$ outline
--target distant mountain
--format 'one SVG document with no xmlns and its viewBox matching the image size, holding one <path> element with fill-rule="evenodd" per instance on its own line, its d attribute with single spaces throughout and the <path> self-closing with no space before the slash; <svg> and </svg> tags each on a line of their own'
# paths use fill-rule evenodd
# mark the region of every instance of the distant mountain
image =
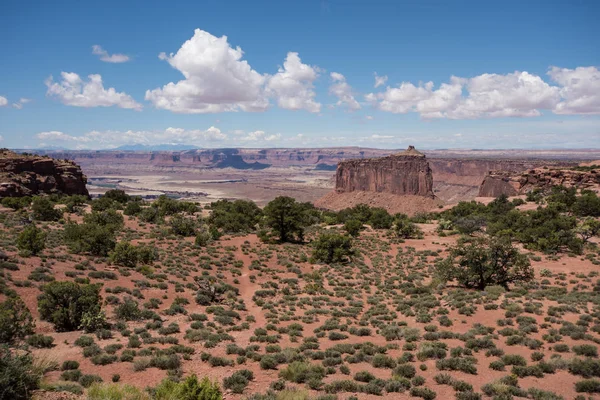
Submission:
<svg viewBox="0 0 600 400">
<path fill-rule="evenodd" d="M 176 151 L 193 150 L 198 149 L 201 147 L 191 145 L 179 144 L 164 144 L 154 145 L 132 144 L 127 145 L 123 145 L 111 150 L 130 151 Z"/>
</svg>

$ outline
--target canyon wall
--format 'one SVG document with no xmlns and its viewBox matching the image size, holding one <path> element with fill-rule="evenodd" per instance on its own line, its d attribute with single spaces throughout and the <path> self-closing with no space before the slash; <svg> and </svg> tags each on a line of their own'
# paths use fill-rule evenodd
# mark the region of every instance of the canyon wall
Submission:
<svg viewBox="0 0 600 400">
<path fill-rule="evenodd" d="M 381 158 L 348 160 L 338 163 L 336 174 L 336 184 L 335 188 L 337 192 L 351 192 L 358 191 L 388 193 L 399 195 L 413 195 L 433 198 L 433 180 L 432 171 L 424 155 L 416 151 L 411 145 L 407 151 Z"/>
<path fill-rule="evenodd" d="M 41 194 L 61 193 L 71 195 L 89 195 L 86 187 L 87 179 L 78 165 L 71 161 L 54 159 L 46 157 L 18 154 L 2 149 L 0 153 L 0 197 L 16 197 Z"/>
</svg>

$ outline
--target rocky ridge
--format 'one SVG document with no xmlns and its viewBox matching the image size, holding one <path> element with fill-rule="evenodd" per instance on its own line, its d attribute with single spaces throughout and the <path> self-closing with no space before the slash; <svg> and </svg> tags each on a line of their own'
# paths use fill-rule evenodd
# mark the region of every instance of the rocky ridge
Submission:
<svg viewBox="0 0 600 400">
<path fill-rule="evenodd" d="M 561 185 L 567 187 L 575 187 L 579 189 L 600 190 L 600 169 L 595 169 L 583 171 L 579 170 L 564 168 L 554 168 L 542 167 L 528 170 L 521 173 L 517 173 L 505 171 L 491 171 L 484 179 L 480 186 L 479 193 L 479 197 L 497 197 L 501 195 L 513 196 L 525 194 L 535 189 L 539 189 L 543 191 L 548 191 L 554 186 Z"/>
<path fill-rule="evenodd" d="M 15 153 L 6 149 L 0 149 L 0 197 L 17 197 L 41 194 L 47 194 L 60 193 L 70 195 L 89 195 L 86 185 L 87 179 L 78 165 L 71 161 L 54 159 L 50 157 Z"/>
</svg>

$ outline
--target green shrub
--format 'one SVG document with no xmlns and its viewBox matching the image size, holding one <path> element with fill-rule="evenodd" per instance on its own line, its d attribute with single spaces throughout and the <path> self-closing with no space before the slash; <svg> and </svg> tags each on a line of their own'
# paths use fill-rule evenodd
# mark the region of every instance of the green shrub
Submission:
<svg viewBox="0 0 600 400">
<path fill-rule="evenodd" d="M 69 370 L 63 371 L 60 377 L 62 380 L 67 381 L 78 382 L 82 375 L 82 372 L 78 369 L 71 369 Z"/>
<path fill-rule="evenodd" d="M 94 338 L 90 336 L 85 335 L 83 335 L 78 338 L 78 339 L 75 340 L 74 344 L 81 347 L 86 347 L 91 345 L 94 344 Z"/>
<path fill-rule="evenodd" d="M 581 356 L 594 357 L 598 357 L 598 351 L 597 347 L 589 344 L 582 344 L 584 345 L 573 346 L 572 349 L 574 353 Z"/>
<path fill-rule="evenodd" d="M 46 234 L 44 231 L 33 224 L 29 225 L 18 235 L 16 244 L 22 255 L 27 256 L 32 255 L 36 255 L 42 252 L 45 248 Z"/>
<path fill-rule="evenodd" d="M 277 360 L 272 356 L 270 355 L 265 355 L 261 358 L 260 363 L 260 365 L 261 369 L 266 370 L 272 369 L 276 369 L 278 364 Z"/>
<path fill-rule="evenodd" d="M 69 223 L 65 225 L 63 236 L 66 243 L 70 250 L 75 253 L 89 253 L 98 256 L 108 256 L 110 252 L 114 249 L 116 244 L 115 239 L 115 228 L 89 223 L 79 224 L 73 223 Z"/>
<path fill-rule="evenodd" d="M 576 392 L 581 393 L 581 392 L 590 393 L 600 393 L 600 380 L 594 379 L 588 379 L 577 382 L 575 385 L 575 388 Z"/>
<path fill-rule="evenodd" d="M 507 288 L 509 283 L 524 282 L 534 279 L 534 273 L 528 258 L 512 245 L 509 239 L 501 238 L 475 238 L 468 241 L 460 240 L 457 245 L 450 250 L 450 256 L 436 266 L 436 274 L 444 281 L 456 279 L 460 284 L 468 288 L 477 288 L 481 290 L 490 285 L 498 285 Z"/>
<path fill-rule="evenodd" d="M 34 367 L 32 358 L 30 354 L 20 354 L 12 353 L 8 347 L 4 345 L 0 347 L 0 384 L 0 394 L 3 399 L 20 400 L 27 400 L 31 398 L 31 391 L 39 388 L 40 380 L 43 372 Z"/>
<path fill-rule="evenodd" d="M 583 376 L 585 378 L 600 377 L 600 360 L 596 360 L 588 358 L 584 359 L 575 358 L 570 361 L 568 368 L 571 374 Z"/>
<path fill-rule="evenodd" d="M 85 214 L 83 220 L 85 225 L 97 226 L 102 227 L 109 229 L 113 231 L 118 231 L 122 229 L 124 225 L 124 218 L 120 213 L 113 209 L 107 209 L 109 210 L 98 211 L 94 211 L 88 214 Z"/>
<path fill-rule="evenodd" d="M 477 369 L 475 365 L 474 366 L 474 361 L 463 358 L 454 357 L 452 358 L 444 359 L 436 361 L 436 366 L 438 370 L 448 370 L 461 371 L 473 375 L 477 374 Z"/>
<path fill-rule="evenodd" d="M 206 377 L 199 381 L 196 375 L 192 375 L 178 383 L 176 383 L 168 379 L 164 379 L 154 390 L 154 400 L 222 400 L 223 396 L 218 383 L 212 382 Z"/>
<path fill-rule="evenodd" d="M 250 381 L 254 379 L 254 374 L 250 371 L 245 369 L 238 371 L 234 372 L 231 376 L 224 379 L 223 382 L 223 387 L 226 389 L 230 389 L 234 393 L 241 394 L 244 390 Z"/>
<path fill-rule="evenodd" d="M 361 230 L 362 230 L 363 226 L 362 222 L 359 221 L 355 219 L 350 219 L 350 220 L 345 221 L 344 228 L 349 235 L 355 237 L 359 236 Z"/>
<path fill-rule="evenodd" d="M 67 360 L 62 363 L 61 370 L 64 371 L 69 370 L 73 370 L 78 369 L 80 365 L 79 362 L 78 362 L 74 360 Z"/>
<path fill-rule="evenodd" d="M 111 254 L 110 259 L 112 263 L 122 266 L 130 268 L 134 268 L 137 264 L 138 260 L 138 254 L 137 247 L 128 242 L 124 241 L 116 244 L 114 249 Z"/>
<path fill-rule="evenodd" d="M 111 384 L 101 383 L 94 383 L 87 389 L 87 400 L 149 400 L 150 398 L 143 390 L 130 385 Z"/>
<path fill-rule="evenodd" d="M 333 233 L 322 233 L 313 244 L 313 248 L 312 259 L 317 262 L 322 262 L 327 264 L 344 262 L 353 257 L 356 253 L 352 247 L 352 242 L 350 237 Z"/>
<path fill-rule="evenodd" d="M 73 282 L 66 282 L 52 282 L 44 286 L 42 293 L 38 298 L 38 307 L 41 319 L 48 321 L 54 324 L 56 331 L 72 331 L 80 328 L 83 314 L 90 312 L 98 312 L 101 304 L 100 289 L 100 285 L 79 285 Z"/>
<path fill-rule="evenodd" d="M 86 374 L 81 376 L 79 380 L 79 384 L 85 388 L 89 388 L 91 386 L 95 383 L 100 383 L 103 381 L 101 377 L 97 375 L 90 374 Z"/>
<path fill-rule="evenodd" d="M 52 347 L 54 340 L 54 338 L 50 336 L 46 336 L 42 334 L 34 334 L 30 336 L 29 336 L 26 341 L 30 346 L 38 348 L 48 348 Z"/>
<path fill-rule="evenodd" d="M 25 197 L 7 197 L 3 198 L 0 202 L 3 206 L 10 208 L 14 210 L 19 210 L 25 208 L 30 204 L 31 204 L 32 199 L 28 196 L 23 196 Z"/>
<path fill-rule="evenodd" d="M 501 371 L 505 370 L 505 363 L 500 360 L 495 360 L 490 363 L 489 368 L 496 371 Z"/>
<path fill-rule="evenodd" d="M 406 363 L 407 364 L 401 364 L 395 367 L 393 371 L 393 374 L 401 377 L 408 378 L 413 378 L 416 374 L 416 370 L 414 366 L 410 364 Z"/>
<path fill-rule="evenodd" d="M 420 397 L 426 400 L 431 400 L 435 399 L 437 395 L 436 392 L 428 388 L 424 387 L 412 387 L 410 391 L 410 395 L 414 397 Z"/>
<path fill-rule="evenodd" d="M 254 202 L 246 200 L 237 200 L 233 201 L 225 200 L 220 200 L 210 204 L 211 213 L 208 219 L 208 223 L 213 227 L 220 230 L 224 233 L 234 233 L 251 232 L 255 230 L 257 225 L 260 221 L 262 215 L 262 211 Z"/>
<path fill-rule="evenodd" d="M 374 368 L 387 368 L 392 369 L 397 366 L 396 365 L 396 361 L 392 358 L 383 354 L 375 354 L 372 359 L 371 362 Z"/>
<path fill-rule="evenodd" d="M 450 375 L 445 373 L 441 373 L 434 376 L 434 380 L 437 384 L 444 385 L 451 385 L 454 381 L 454 379 Z"/>
<path fill-rule="evenodd" d="M 311 225 L 311 212 L 315 208 L 309 203 L 299 203 L 293 198 L 286 196 L 279 196 L 270 202 L 264 207 L 263 211 L 265 218 L 265 224 L 272 229 L 272 234 L 279 237 L 280 242 L 287 242 L 296 240 L 301 242 L 304 238 L 304 227 Z"/>
<path fill-rule="evenodd" d="M 10 297 L 0 304 L 0 343 L 7 343 L 11 344 L 26 337 L 34 332 L 35 324 L 32 316 L 29 310 L 23 301 L 18 297 Z"/>
<path fill-rule="evenodd" d="M 348 392 L 353 393 L 360 392 L 361 386 L 357 382 L 350 380 L 337 380 L 330 383 L 324 386 L 323 390 L 327 393 L 333 393 Z"/>
<path fill-rule="evenodd" d="M 124 190 L 116 189 L 111 189 L 107 191 L 106 191 L 102 197 L 101 198 L 111 199 L 113 201 L 124 204 L 128 202 L 130 200 L 130 196 L 126 194 Z"/>
<path fill-rule="evenodd" d="M 126 215 L 131 216 L 135 216 L 140 214 L 142 210 L 141 203 L 140 201 L 130 201 L 132 202 L 128 202 L 123 212 Z"/>
<path fill-rule="evenodd" d="M 54 204 L 46 197 L 35 197 L 33 201 L 32 208 L 33 213 L 32 215 L 35 220 L 44 221 L 58 221 L 62 216 L 62 212 L 54 208 Z"/>
<path fill-rule="evenodd" d="M 396 235 L 401 238 L 406 239 L 416 238 L 422 234 L 422 233 L 418 226 L 414 223 L 405 215 L 396 215 L 395 219 L 393 229 Z"/>
<path fill-rule="evenodd" d="M 526 359 L 522 356 L 514 354 L 507 354 L 501 357 L 502 361 L 505 365 L 522 366 L 528 365 Z"/>
<path fill-rule="evenodd" d="M 280 377 L 286 380 L 297 383 L 304 383 L 312 379 L 322 380 L 325 376 L 325 368 L 321 366 L 317 365 L 313 365 L 307 362 L 298 361 L 294 361 L 287 366 L 288 367 L 282 369 L 279 373 Z"/>
<path fill-rule="evenodd" d="M 195 236 L 197 226 L 197 222 L 190 218 L 185 217 L 181 214 L 173 215 L 169 221 L 169 225 L 173 233 L 177 235 L 186 237 Z"/>
<path fill-rule="evenodd" d="M 128 296 L 120 305 L 115 308 L 115 314 L 117 318 L 122 320 L 129 321 L 134 321 L 142 319 L 142 312 L 139 308 L 138 302 Z"/>
</svg>

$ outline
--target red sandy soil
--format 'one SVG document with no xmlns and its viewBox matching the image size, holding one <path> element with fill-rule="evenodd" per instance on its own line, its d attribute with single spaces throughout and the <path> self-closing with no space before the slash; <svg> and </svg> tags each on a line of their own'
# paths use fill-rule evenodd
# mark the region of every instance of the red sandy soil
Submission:
<svg viewBox="0 0 600 400">
<path fill-rule="evenodd" d="M 241 276 L 229 274 L 226 269 L 221 270 L 227 282 L 237 287 L 247 309 L 240 312 L 243 322 L 248 315 L 255 318 L 248 330 L 229 332 L 239 347 L 249 346 L 254 329 L 267 326 L 266 311 L 254 302 L 253 295 L 274 278 L 269 274 L 249 269 L 251 262 L 260 258 L 255 252 L 244 254 L 241 247 L 247 240 L 250 248 L 265 250 L 272 247 L 282 257 L 292 250 L 311 251 L 304 245 L 264 245 L 254 234 L 238 237 L 226 237 L 217 244 L 219 253 L 225 254 L 224 249 L 229 247 L 235 259 L 242 262 Z M 35 350 L 35 355 L 45 355 L 61 364 L 64 360 L 78 360 L 83 373 L 99 375 L 109 383 L 113 374 L 120 374 L 122 383 L 143 387 L 157 385 L 167 372 L 154 368 L 134 373 L 132 363 L 118 362 L 104 366 L 96 366 L 82 356 L 82 349 L 73 344 L 83 331 L 56 333 L 50 324 L 39 320 L 37 305 L 38 288 L 15 287 L 36 319 L 37 332 L 53 336 L 55 346 L 48 350 Z M 182 361 L 184 376 L 193 373 L 219 381 L 236 371 L 244 368 L 253 371 L 255 378 L 241 396 L 226 392 L 225 399 L 241 399 L 252 393 L 264 393 L 270 384 L 278 379 L 278 370 L 261 370 L 258 363 L 249 361 L 244 365 L 231 367 L 213 367 L 200 360 L 200 353 L 207 350 L 211 355 L 235 359 L 236 356 L 226 355 L 225 348 L 228 342 L 220 342 L 215 348 L 205 349 L 201 342 L 190 343 L 183 337 L 191 322 L 186 315 L 169 316 L 161 314 L 165 326 L 172 322 L 177 322 L 182 332 L 172 335 L 179 339 L 179 343 L 197 349 L 190 361 Z M 502 372 L 492 370 L 487 366 L 496 357 L 485 357 L 485 350 L 474 354 L 478 361 L 478 375 L 469 375 L 461 372 L 436 370 L 435 359 L 412 363 L 426 380 L 425 386 L 437 391 L 437 399 L 454 399 L 454 390 L 449 385 L 437 385 L 432 378 L 442 371 L 473 385 L 477 392 L 485 384 L 509 374 L 510 368 Z M 437 224 L 420 224 L 424 238 L 407 240 L 403 243 L 390 243 L 388 252 L 377 251 L 364 257 L 364 262 L 373 270 L 375 258 L 391 256 L 393 260 L 400 251 L 405 252 L 409 249 L 439 251 L 442 257 L 447 248 L 456 242 L 456 236 L 439 237 L 436 232 Z M 588 274 L 600 268 L 584 257 L 565 257 L 552 261 L 541 255 L 541 260 L 532 262 L 538 280 L 540 269 L 549 269 L 553 274 L 564 273 L 568 276 L 564 286 L 573 290 L 574 274 Z M 529 377 L 518 380 L 522 388 L 534 387 L 555 392 L 569 399 L 575 398 L 574 384 L 583 378 L 571 375 L 568 371 L 559 371 L 541 378 Z M 454 323 L 453 327 L 439 329 L 465 333 L 477 323 L 498 328 L 495 321 L 504 318 L 505 309 L 485 310 L 480 305 L 473 316 L 459 315 L 456 309 L 450 311 L 449 317 Z M 143 290 L 145 301 L 154 297 L 164 299 L 160 310 L 166 309 L 176 297 L 186 297 L 190 303 L 185 306 L 187 313 L 205 313 L 206 307 L 196 304 L 193 291 L 176 292 L 174 282 L 184 282 L 181 278 L 170 275 L 168 289 L 151 288 Z M 374 205 L 383 206 L 391 212 L 403 212 L 409 214 L 437 208 L 436 200 L 404 198 L 396 199 L 382 194 Z M 325 337 L 319 339 L 320 350 L 324 350 L 338 343 L 358 343 L 369 341 L 378 345 L 397 343 L 400 348 L 389 350 L 387 354 L 396 359 L 403 353 L 404 340 L 387 341 L 373 329 L 373 334 L 365 338 L 351 335 L 346 340 L 332 341 Z M 379 378 L 388 379 L 392 376 L 389 369 L 374 368 L 370 363 L 347 364 L 352 372 L 349 376 L 337 372 L 324 378 L 325 384 L 334 380 L 349 379 L 358 371 L 369 371 Z M 325 197 L 323 203 L 334 209 L 349 207 L 362 202 L 360 192 L 348 195 Z M 39 257 L 24 258 L 19 271 L 11 271 L 13 282 L 26 280 L 31 271 L 43 263 Z M 130 276 L 112 280 L 91 280 L 104 283 L 104 289 L 118 286 L 135 289 L 134 281 L 148 278 L 132 270 Z M 274 256 L 259 262 L 281 279 L 299 277 L 278 263 L 278 256 Z M 73 270 L 74 261 L 60 261 L 53 259 L 52 272 L 57 281 L 70 280 L 64 273 Z M 533 351 L 524 346 L 508 346 L 501 336 L 496 345 L 508 354 L 520 354 L 532 364 L 530 356 Z M 356 242 L 365 247 L 373 240 L 388 242 L 383 233 L 367 229 Z M 384 393 L 383 397 L 358 393 L 359 399 L 406 399 L 413 398 L 407 393 Z M 309 336 L 330 317 L 323 314 L 314 323 L 304 323 L 303 336 Z M 101 347 L 115 343 L 127 344 L 128 338 L 113 330 L 114 338 L 106 340 L 95 340 Z M 142 228 L 135 219 L 126 218 L 126 227 L 141 233 L 150 231 L 149 224 Z M 174 241 L 168 240 L 156 245 L 168 254 L 178 256 Z M 546 309 L 557 302 L 541 299 L 543 315 L 525 314 L 535 317 L 539 324 L 543 324 Z M 322 266 L 305 262 L 296 263 L 304 274 L 319 270 Z M 91 263 L 99 271 L 111 271 L 117 273 L 117 269 L 101 260 Z M 424 323 L 417 323 L 415 317 L 407 317 L 398 313 L 398 318 L 423 331 Z M 283 335 L 278 344 L 283 349 L 300 345 L 291 342 L 288 335 Z M 42 393 L 40 397 L 55 400 L 74 398 L 53 393 Z M 585 340 L 574 341 L 567 337 L 560 342 L 571 346 L 590 342 Z M 464 345 L 463 341 L 456 339 L 443 340 L 451 348 Z M 368 293 L 364 290 L 362 297 L 364 302 L 378 290 L 372 285 Z M 47 381 L 59 380 L 60 372 L 47 373 Z M 128 328 L 144 327 L 145 322 L 128 322 Z M 579 315 L 566 313 L 564 319 L 576 322 Z M 543 351 L 549 359 L 552 345 L 545 343 Z M 114 306 L 104 305 L 107 316 L 112 317 Z M 545 329 L 529 336 L 540 340 Z M 198 266 L 198 258 L 183 260 Z M 192 276 L 202 274 L 199 268 L 185 281 L 190 282 Z M 350 393 L 339 393 L 339 399 L 349 398 Z M 156 264 L 157 272 L 167 273 L 164 268 Z M 147 238 L 141 238 L 134 243 L 154 241 Z M 419 371 L 420 364 L 428 366 L 426 371 Z M 8 251 L 9 256 L 18 257 L 15 251 Z M 360 275 L 356 274 L 356 285 L 360 285 Z M 297 309 L 297 315 L 303 315 L 306 310 Z M 284 326 L 298 321 L 292 321 L 278 323 Z M 85 260 L 84 256 L 72 256 L 77 260 Z M 160 349 L 170 345 L 153 344 Z M 65 253 L 65 248 L 59 248 L 56 253 Z M 329 281 L 324 279 L 325 288 L 329 289 Z M 304 287 L 307 283 L 300 279 L 300 286 Z M 435 257 L 430 255 L 427 262 L 432 262 Z M 590 332 L 596 339 L 600 337 L 597 333 Z M 186 238 L 186 242 L 192 243 L 193 238 Z M 430 323 L 438 325 L 436 318 Z M 260 343 L 262 352 L 266 344 Z M 568 353 L 566 357 L 573 357 L 574 353 Z M 202 249 L 200 256 L 207 253 Z M 296 386 L 287 382 L 288 387 Z M 311 390 L 312 395 L 320 394 Z"/>
</svg>

